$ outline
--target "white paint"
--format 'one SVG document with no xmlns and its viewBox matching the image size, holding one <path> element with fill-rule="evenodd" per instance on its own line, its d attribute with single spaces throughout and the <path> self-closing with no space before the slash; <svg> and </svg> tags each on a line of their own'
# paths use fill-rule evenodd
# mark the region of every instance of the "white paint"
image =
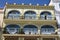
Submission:
<svg viewBox="0 0 60 40">
<path fill-rule="evenodd" d="M 60 25 L 60 10 L 59 3 L 60 5 L 60 0 L 51 0 L 50 4 L 48 5 L 53 5 L 55 10 L 56 18 L 58 25 Z"/>
<path fill-rule="evenodd" d="M 3 11 L 4 10 L 0 10 L 3 12 L 0 12 L 0 27 L 2 27 L 3 19 L 3 14 L 4 16 Z"/>
<path fill-rule="evenodd" d="M 53 5 L 53 1 L 51 0 L 49 4 L 49 6 Z"/>
<path fill-rule="evenodd" d="M 59 36 L 60 34 L 60 28 L 59 28 L 56 30 L 54 31 L 58 33 Z"/>
</svg>

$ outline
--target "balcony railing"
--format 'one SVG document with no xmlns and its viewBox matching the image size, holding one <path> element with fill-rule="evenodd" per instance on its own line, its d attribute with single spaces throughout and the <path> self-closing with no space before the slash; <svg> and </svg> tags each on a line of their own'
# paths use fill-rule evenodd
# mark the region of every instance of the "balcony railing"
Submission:
<svg viewBox="0 0 60 40">
<path fill-rule="evenodd" d="M 14 31 L 14 32 L 11 32 L 11 31 L 8 32 L 8 31 L 5 30 L 3 31 L 3 34 L 24 34 L 24 35 L 57 35 L 57 32 L 50 32 L 51 33 L 47 32 L 45 34 L 41 32 L 39 34 L 38 32 L 35 32 L 33 31 L 33 32 L 30 32 L 27 34 L 27 32 L 26 33 L 24 31 L 16 30 L 17 32 Z M 30 33 L 33 33 L 33 34 Z M 34 32 L 34 33 L 33 32 Z"/>
<path fill-rule="evenodd" d="M 5 17 L 3 18 L 6 19 L 17 20 L 15 19 L 20 20 L 20 19 L 31 20 L 56 20 L 56 17 L 50 17 L 44 18 L 46 17 L 41 17 L 35 16 L 37 17 L 31 16 L 33 17 L 25 16 L 27 17 L 23 16 L 18 16 L 20 17 L 7 17 L 9 18 Z"/>
<path fill-rule="evenodd" d="M 52 36 L 53 37 L 54 36 L 55 37 L 59 35 L 38 35 L 40 34 L 35 35 L 31 35 L 19 34 L 3 34 L 3 36 Z"/>
</svg>

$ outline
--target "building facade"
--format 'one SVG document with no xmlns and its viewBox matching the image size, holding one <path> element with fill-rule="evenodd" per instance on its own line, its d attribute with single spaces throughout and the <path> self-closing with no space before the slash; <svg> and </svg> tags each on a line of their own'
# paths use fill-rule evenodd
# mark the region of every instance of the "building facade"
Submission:
<svg viewBox="0 0 60 40">
<path fill-rule="evenodd" d="M 21 5 L 11 4 L 7 4 L 4 11 L 3 25 L 2 29 L 3 28 L 2 40 L 60 40 L 59 35 L 58 37 L 57 31 L 55 34 L 55 30 L 58 29 L 56 18 L 54 8 L 54 6 L 42 6 L 36 5 L 38 6 L 28 5 Z"/>
<path fill-rule="evenodd" d="M 4 11 L 3 8 L 0 8 L 0 40 L 1 40 L 2 36 L 2 30 L 3 18 Z"/>
<path fill-rule="evenodd" d="M 55 10 L 55 14 L 58 21 L 57 20 L 59 27 L 60 25 L 60 20 L 59 22 L 60 18 L 60 0 L 52 0 Z"/>
</svg>

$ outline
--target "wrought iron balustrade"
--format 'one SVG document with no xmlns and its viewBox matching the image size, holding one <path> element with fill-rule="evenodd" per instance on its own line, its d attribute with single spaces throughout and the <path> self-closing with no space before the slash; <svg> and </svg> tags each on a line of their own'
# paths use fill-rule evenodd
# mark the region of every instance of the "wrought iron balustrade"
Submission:
<svg viewBox="0 0 60 40">
<path fill-rule="evenodd" d="M 33 17 L 29 16 L 24 17 L 26 16 L 20 16 L 18 17 L 4 17 L 4 19 L 6 19 L 17 20 L 23 19 L 28 20 L 26 19 L 31 20 L 56 20 L 56 17 L 43 17 L 35 16 L 37 17 L 31 16 Z"/>
</svg>

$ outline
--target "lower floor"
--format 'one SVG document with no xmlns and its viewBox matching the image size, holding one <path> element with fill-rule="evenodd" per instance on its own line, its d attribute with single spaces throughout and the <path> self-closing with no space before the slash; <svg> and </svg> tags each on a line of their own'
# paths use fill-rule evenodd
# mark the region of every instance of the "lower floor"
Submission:
<svg viewBox="0 0 60 40">
<path fill-rule="evenodd" d="M 5 39 L 3 40 L 59 40 L 56 38 L 41 38 L 37 37 L 39 38 L 33 37 L 14 37 L 8 36 L 10 37 L 5 37 Z"/>
<path fill-rule="evenodd" d="M 57 35 L 18 35 L 20 34 L 13 35 L 9 34 L 11 35 L 8 34 L 6 34 L 2 36 L 2 40 L 60 40 L 60 37 Z"/>
<path fill-rule="evenodd" d="M 5 34 L 53 34 L 55 31 L 56 30 L 54 26 L 50 25 L 44 25 L 40 27 L 38 27 L 34 25 L 30 24 L 25 26 L 22 28 L 18 25 L 12 24 L 8 25 L 4 28 L 3 34 L 4 33 Z"/>
</svg>

